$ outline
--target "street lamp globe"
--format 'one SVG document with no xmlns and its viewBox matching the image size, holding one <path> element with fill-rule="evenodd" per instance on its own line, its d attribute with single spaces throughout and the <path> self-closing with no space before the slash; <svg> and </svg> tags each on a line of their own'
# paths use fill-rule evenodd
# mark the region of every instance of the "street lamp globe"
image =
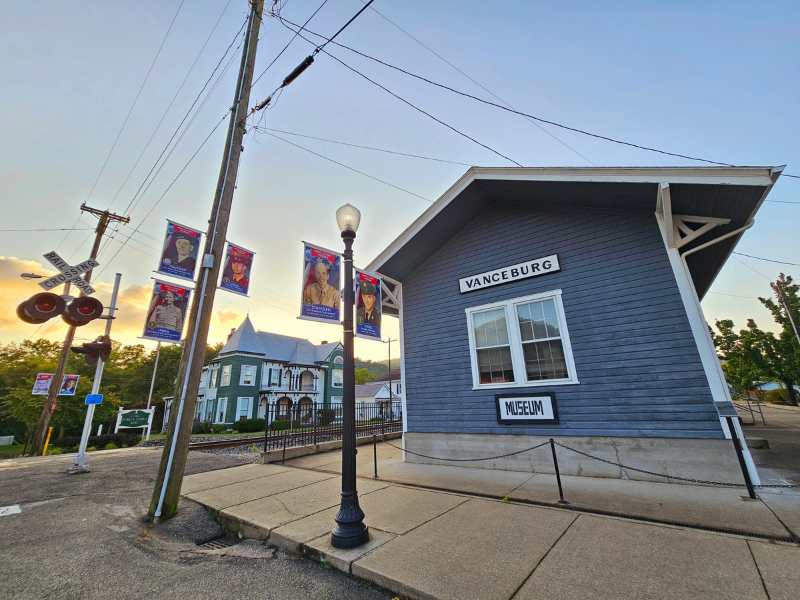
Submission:
<svg viewBox="0 0 800 600">
<path fill-rule="evenodd" d="M 360 223 L 361 215 L 360 211 L 348 202 L 336 210 L 336 218 L 339 229 L 342 233 L 349 231 L 356 233 Z"/>
</svg>

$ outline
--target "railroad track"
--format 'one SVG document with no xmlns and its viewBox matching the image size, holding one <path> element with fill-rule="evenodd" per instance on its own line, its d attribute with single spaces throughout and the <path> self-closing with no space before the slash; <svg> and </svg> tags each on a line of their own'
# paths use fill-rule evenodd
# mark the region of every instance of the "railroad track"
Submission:
<svg viewBox="0 0 800 600">
<path fill-rule="evenodd" d="M 198 450 L 220 448 L 228 448 L 254 444 L 261 444 L 263 447 L 264 435 L 242 438 L 236 438 L 217 440 L 207 440 L 190 442 L 189 447 L 190 450 Z"/>
</svg>

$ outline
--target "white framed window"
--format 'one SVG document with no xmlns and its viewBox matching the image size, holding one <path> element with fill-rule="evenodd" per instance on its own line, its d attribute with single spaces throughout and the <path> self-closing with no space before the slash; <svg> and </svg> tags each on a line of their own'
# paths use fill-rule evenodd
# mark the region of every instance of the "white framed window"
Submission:
<svg viewBox="0 0 800 600">
<path fill-rule="evenodd" d="M 219 366 L 220 365 L 216 364 L 211 367 L 211 372 L 209 384 L 209 388 L 216 388 L 217 386 L 218 374 L 219 370 Z"/>
<path fill-rule="evenodd" d="M 250 419 L 252 412 L 252 397 L 237 397 L 237 420 Z"/>
<path fill-rule="evenodd" d="M 337 355 L 334 359 L 334 364 L 331 375 L 332 373 L 331 385 L 334 387 L 343 387 L 343 357 Z"/>
<path fill-rule="evenodd" d="M 220 387 L 228 386 L 230 385 L 231 377 L 232 365 L 224 365 L 221 370 L 220 383 Z"/>
<path fill-rule="evenodd" d="M 227 402 L 227 398 L 218 398 L 217 403 L 214 422 L 217 423 L 225 423 L 226 421 Z"/>
<path fill-rule="evenodd" d="M 561 297 L 561 289 L 466 309 L 474 389 L 520 387 L 572 384 L 578 383 Z"/>
<path fill-rule="evenodd" d="M 201 376 L 199 386 L 199 388 L 205 388 L 209 387 L 209 380 L 210 372 L 208 368 L 203 368 L 201 372 Z"/>
<path fill-rule="evenodd" d="M 256 384 L 257 370 L 257 365 L 242 365 L 240 372 L 240 379 L 239 384 L 242 386 L 252 386 Z"/>
</svg>

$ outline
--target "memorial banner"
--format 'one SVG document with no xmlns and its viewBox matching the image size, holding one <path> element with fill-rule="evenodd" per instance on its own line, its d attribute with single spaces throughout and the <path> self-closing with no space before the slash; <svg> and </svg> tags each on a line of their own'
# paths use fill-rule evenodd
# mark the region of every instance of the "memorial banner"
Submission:
<svg viewBox="0 0 800 600">
<path fill-rule="evenodd" d="M 194 280 L 194 275 L 199 252 L 202 232 L 186 226 L 168 220 L 165 239 L 157 272 L 183 279 Z"/>
<path fill-rule="evenodd" d="M 225 260 L 221 282 L 219 287 L 228 291 L 242 295 L 247 296 L 249 291 L 250 277 L 254 255 L 254 252 L 248 250 L 228 242 L 227 244 Z"/>
<path fill-rule="evenodd" d="M 300 319 L 340 324 L 341 319 L 341 304 L 340 287 L 341 255 L 335 252 L 314 246 L 304 242 L 303 267 L 303 276 L 301 290 L 301 308 Z"/>
<path fill-rule="evenodd" d="M 143 338 L 159 341 L 177 342 L 181 340 L 183 326 L 188 309 L 191 290 L 184 286 L 156 280 L 150 304 L 148 308 L 144 330 Z"/>
<path fill-rule="evenodd" d="M 363 338 L 377 340 L 381 340 L 382 294 L 380 277 L 355 269 L 355 297 L 356 317 L 355 336 Z"/>
<path fill-rule="evenodd" d="M 76 394 L 77 387 L 80 376 L 76 374 L 66 374 L 63 378 L 61 387 L 58 396 L 75 396 Z"/>
<path fill-rule="evenodd" d="M 32 395 L 47 395 L 49 390 L 50 385 L 54 375 L 51 373 L 38 373 L 36 376 L 32 391 Z"/>
</svg>

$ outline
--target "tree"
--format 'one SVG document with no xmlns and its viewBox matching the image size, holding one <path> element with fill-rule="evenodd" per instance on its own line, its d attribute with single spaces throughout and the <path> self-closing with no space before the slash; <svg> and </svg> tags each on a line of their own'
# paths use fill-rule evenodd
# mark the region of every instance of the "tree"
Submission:
<svg viewBox="0 0 800 600">
<path fill-rule="evenodd" d="M 368 368 L 363 367 L 355 369 L 355 383 L 360 385 L 366 383 L 376 380 L 374 375 Z"/>
<path fill-rule="evenodd" d="M 798 404 L 798 396 L 794 385 L 800 381 L 800 345 L 794 325 L 800 325 L 800 297 L 798 293 L 799 286 L 793 282 L 792 277 L 780 272 L 778 279 L 770 284 L 775 298 L 759 298 L 763 305 L 771 312 L 776 323 L 782 328 L 777 336 L 773 336 L 765 346 L 765 350 L 771 358 L 775 368 L 772 375 L 778 380 L 783 383 L 787 390 L 789 401 L 793 404 Z"/>
<path fill-rule="evenodd" d="M 720 333 L 712 336 L 724 362 L 723 366 L 728 382 L 738 391 L 750 389 L 762 381 L 779 381 L 785 386 L 790 403 L 797 404 L 796 384 L 800 381 L 800 348 L 787 309 L 791 311 L 792 317 L 797 324 L 800 305 L 798 294 L 798 285 L 794 284 L 791 277 L 781 274 L 771 286 L 776 298 L 758 298 L 770 311 L 781 330 L 778 334 L 761 330 L 753 319 L 748 319 L 746 327 L 735 334 L 732 320 L 720 320 L 715 323 Z"/>
</svg>

